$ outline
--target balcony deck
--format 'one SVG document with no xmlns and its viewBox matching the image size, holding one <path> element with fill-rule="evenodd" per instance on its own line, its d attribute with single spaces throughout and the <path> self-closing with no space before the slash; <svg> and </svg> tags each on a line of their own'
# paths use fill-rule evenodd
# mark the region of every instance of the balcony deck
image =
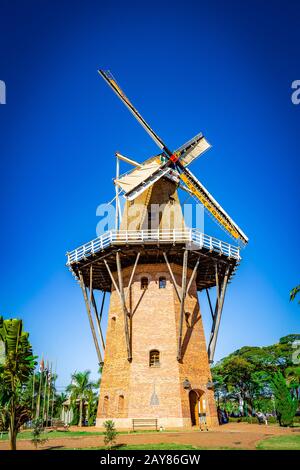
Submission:
<svg viewBox="0 0 300 470">
<path fill-rule="evenodd" d="M 121 252 L 122 267 L 133 265 L 137 252 L 140 252 L 139 264 L 156 263 L 164 263 L 163 251 L 167 253 L 170 263 L 182 264 L 183 251 L 186 247 L 189 251 L 189 267 L 193 268 L 198 257 L 202 257 L 196 280 L 197 288 L 201 290 L 215 285 L 215 266 L 218 266 L 219 276 L 223 276 L 226 268 L 229 264 L 231 278 L 241 259 L 240 248 L 207 235 L 196 229 L 180 229 L 165 230 L 142 230 L 138 231 L 112 230 L 79 247 L 72 251 L 67 253 L 67 265 L 74 275 L 78 278 L 78 270 L 82 272 L 86 285 L 89 286 L 89 268 L 92 262 L 94 273 L 94 288 L 105 291 L 111 291 L 111 282 L 103 260 L 107 261 L 112 271 L 115 272 L 115 254 L 117 250 Z"/>
</svg>

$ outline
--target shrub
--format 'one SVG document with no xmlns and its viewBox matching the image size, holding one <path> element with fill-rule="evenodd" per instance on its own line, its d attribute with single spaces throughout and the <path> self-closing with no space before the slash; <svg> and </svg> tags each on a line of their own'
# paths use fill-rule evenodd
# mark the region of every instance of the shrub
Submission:
<svg viewBox="0 0 300 470">
<path fill-rule="evenodd" d="M 104 438 L 104 442 L 106 446 L 107 446 L 110 450 L 114 444 L 115 446 L 116 441 L 117 433 L 114 422 L 113 420 L 108 420 L 103 423 L 103 424 L 105 428 Z"/>
<path fill-rule="evenodd" d="M 37 419 L 32 421 L 32 436 L 33 436 L 31 440 L 37 450 L 38 445 L 42 445 L 46 443 L 48 439 L 44 437 L 43 419 Z"/>
<path fill-rule="evenodd" d="M 292 426 L 293 422 L 297 409 L 297 401 L 292 397 L 290 392 L 288 388 L 284 377 L 281 372 L 277 372 L 272 379 L 271 386 L 274 394 L 275 400 L 275 405 L 278 418 L 280 426 Z"/>
</svg>

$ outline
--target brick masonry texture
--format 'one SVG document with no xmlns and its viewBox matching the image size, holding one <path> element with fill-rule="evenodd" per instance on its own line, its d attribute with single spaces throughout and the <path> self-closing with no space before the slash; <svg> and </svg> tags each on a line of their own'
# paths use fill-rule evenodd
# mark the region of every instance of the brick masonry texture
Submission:
<svg viewBox="0 0 300 470">
<path fill-rule="evenodd" d="M 131 427 L 131 418 L 158 418 L 159 425 L 170 427 L 191 426 L 189 391 L 184 389 L 183 382 L 188 379 L 192 387 L 198 394 L 204 403 L 208 424 L 217 425 L 217 414 L 212 390 L 207 390 L 206 385 L 211 379 L 203 327 L 195 283 L 193 283 L 185 302 L 185 316 L 183 328 L 183 361 L 177 362 L 178 331 L 179 325 L 180 305 L 166 265 L 162 264 L 138 265 L 129 293 L 127 288 L 132 269 L 132 267 L 122 270 L 127 307 L 131 313 L 130 329 L 132 342 L 132 361 L 128 362 L 124 329 L 124 316 L 118 294 L 113 287 L 110 302 L 105 354 L 97 418 L 97 424 L 101 425 L 104 419 L 113 419 L 118 427 Z M 160 352 L 160 366 L 149 367 L 149 352 L 154 349 Z M 182 266 L 171 265 L 179 290 L 181 285 Z M 141 277 L 147 277 L 149 282 L 147 289 L 141 290 Z M 166 277 L 166 288 L 159 289 L 159 277 Z M 188 279 L 192 273 L 188 269 Z M 118 276 L 114 272 L 115 280 Z"/>
</svg>

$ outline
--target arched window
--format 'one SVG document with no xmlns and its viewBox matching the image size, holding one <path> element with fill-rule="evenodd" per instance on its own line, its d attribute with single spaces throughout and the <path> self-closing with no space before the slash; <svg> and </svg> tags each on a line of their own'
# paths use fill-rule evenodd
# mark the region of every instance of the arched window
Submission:
<svg viewBox="0 0 300 470">
<path fill-rule="evenodd" d="M 160 277 L 159 280 L 159 289 L 167 288 L 166 287 L 166 278 L 164 277 Z"/>
<path fill-rule="evenodd" d="M 103 405 L 103 413 L 106 417 L 108 415 L 109 403 L 109 396 L 106 395 L 104 398 Z"/>
<path fill-rule="evenodd" d="M 118 412 L 121 413 L 124 411 L 124 395 L 119 395 L 118 402 Z"/>
<path fill-rule="evenodd" d="M 116 318 L 114 315 L 111 319 L 111 328 L 113 332 L 115 330 L 116 322 Z"/>
<path fill-rule="evenodd" d="M 148 288 L 148 278 L 146 277 L 142 277 L 141 280 L 141 289 L 143 290 Z"/>
<path fill-rule="evenodd" d="M 160 364 L 160 354 L 158 350 L 151 350 L 149 354 L 149 366 L 152 367 L 158 367 Z"/>
</svg>

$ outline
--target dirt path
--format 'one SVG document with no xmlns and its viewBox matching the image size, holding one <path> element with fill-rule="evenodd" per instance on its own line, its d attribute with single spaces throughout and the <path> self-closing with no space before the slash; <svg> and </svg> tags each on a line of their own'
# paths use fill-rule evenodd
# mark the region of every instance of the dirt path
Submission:
<svg viewBox="0 0 300 470">
<path fill-rule="evenodd" d="M 226 447 L 240 449 L 255 449 L 258 442 L 273 435 L 283 435 L 293 433 L 291 429 L 274 426 L 260 426 L 255 424 L 239 423 L 229 423 L 229 424 L 207 431 L 189 431 L 156 433 L 126 434 L 118 436 L 118 444 L 129 444 L 133 445 L 144 444 L 174 443 L 179 444 L 190 444 L 198 447 L 211 448 Z M 89 436 L 49 439 L 47 443 L 41 448 L 46 449 L 78 448 L 97 447 L 103 445 L 103 436 Z M 33 449 L 32 443 L 27 440 L 18 440 L 18 449 L 23 450 Z M 0 450 L 4 450 L 9 448 L 7 441 L 0 443 Z M 99 428 L 90 428 L 86 431 L 99 431 Z M 72 428 L 73 431 L 79 428 Z"/>
</svg>

